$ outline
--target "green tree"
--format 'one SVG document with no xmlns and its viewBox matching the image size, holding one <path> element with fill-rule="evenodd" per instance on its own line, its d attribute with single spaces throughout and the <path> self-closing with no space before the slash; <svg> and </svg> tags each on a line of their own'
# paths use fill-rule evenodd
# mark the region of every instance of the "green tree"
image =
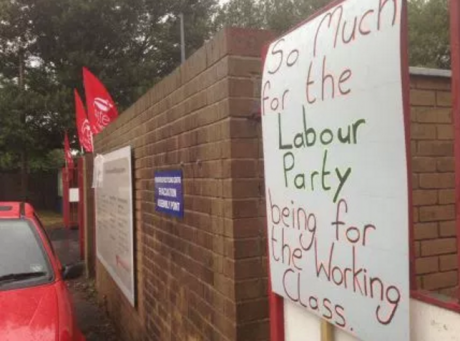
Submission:
<svg viewBox="0 0 460 341">
<path fill-rule="evenodd" d="M 84 97 L 81 68 L 85 65 L 100 78 L 114 98 L 121 112 L 160 79 L 172 71 L 180 62 L 180 45 L 178 13 L 184 13 L 187 43 L 186 49 L 189 54 L 202 45 L 212 32 L 211 17 L 216 8 L 216 0 L 11 0 L 0 0 L 0 167 L 17 169 L 21 165 L 20 154 L 25 150 L 31 163 L 29 168 L 47 164 L 48 152 L 62 147 L 63 131 L 69 129 L 71 144 L 76 147 L 73 89 L 77 88 Z"/>
<path fill-rule="evenodd" d="M 448 0 L 411 0 L 408 7 L 409 27 L 409 46 L 410 62 L 411 66 L 419 66 L 450 69 L 450 42 Z"/>
<path fill-rule="evenodd" d="M 261 1 L 247 0 L 231 0 L 222 6 L 218 10 L 215 20 L 215 26 L 219 29 L 225 26 L 255 28 L 266 28 L 266 25 L 263 7 Z"/>
<path fill-rule="evenodd" d="M 16 2 L 1 2 L 0 7 L 0 46 L 1 83 L 0 106 L 1 110 L 0 119 L 0 140 L 4 147 L 4 152 L 12 157 L 20 155 L 20 164 L 22 184 L 22 196 L 27 196 L 27 182 L 28 154 L 30 149 L 32 134 L 31 126 L 36 124 L 30 120 L 30 115 L 36 103 L 32 91 L 26 91 L 25 76 L 26 63 L 31 55 L 30 47 L 34 39 L 31 29 L 31 23 L 28 19 L 28 7 L 19 6 Z M 4 158 L 2 163 L 10 159 Z"/>
<path fill-rule="evenodd" d="M 409 0 L 408 5 L 409 29 L 409 42 L 410 64 L 414 66 L 419 66 L 450 69 L 449 25 L 448 0 Z M 281 34 L 307 18 L 319 9 L 331 2 L 330 0 L 230 0 L 218 10 L 215 20 L 216 27 L 231 26 L 268 29 Z"/>
<path fill-rule="evenodd" d="M 233 26 L 266 29 L 272 30 L 279 34 L 286 31 L 306 18 L 330 2 L 330 0 L 231 0 L 219 8 L 215 21 L 216 27 Z"/>
</svg>

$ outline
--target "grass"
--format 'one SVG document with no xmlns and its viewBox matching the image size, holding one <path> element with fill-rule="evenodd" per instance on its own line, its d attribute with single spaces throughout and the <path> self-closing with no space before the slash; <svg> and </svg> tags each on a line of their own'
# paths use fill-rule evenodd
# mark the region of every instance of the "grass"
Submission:
<svg viewBox="0 0 460 341">
<path fill-rule="evenodd" d="M 48 229 L 50 229 L 59 228 L 63 226 L 63 218 L 62 214 L 56 212 L 50 211 L 39 211 L 38 214 L 44 226 Z"/>
</svg>

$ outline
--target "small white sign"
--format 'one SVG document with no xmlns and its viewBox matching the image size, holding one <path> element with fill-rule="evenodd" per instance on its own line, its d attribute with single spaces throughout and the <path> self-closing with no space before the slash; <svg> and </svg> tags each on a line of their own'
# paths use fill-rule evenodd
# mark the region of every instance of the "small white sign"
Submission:
<svg viewBox="0 0 460 341">
<path fill-rule="evenodd" d="M 262 86 L 262 116 L 270 270 L 272 290 L 290 302 L 309 310 L 362 340 L 384 341 L 389 340 L 409 340 L 409 231 L 408 182 L 404 117 L 401 50 L 401 0 L 388 1 L 374 0 L 348 0 L 340 3 L 272 43 L 268 49 L 264 66 Z"/>
<path fill-rule="evenodd" d="M 69 191 L 69 202 L 74 202 L 72 203 L 79 202 L 79 188 L 70 188 Z"/>
</svg>

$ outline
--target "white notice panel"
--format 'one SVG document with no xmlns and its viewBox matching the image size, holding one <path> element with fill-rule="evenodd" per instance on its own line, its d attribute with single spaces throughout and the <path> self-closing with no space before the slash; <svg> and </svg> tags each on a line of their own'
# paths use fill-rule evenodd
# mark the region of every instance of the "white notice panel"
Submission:
<svg viewBox="0 0 460 341">
<path fill-rule="evenodd" d="M 69 191 L 69 202 L 79 202 L 79 188 L 70 188 Z"/>
<path fill-rule="evenodd" d="M 340 3 L 272 43 L 268 49 L 264 67 L 262 87 L 262 114 L 270 267 L 272 290 L 284 297 L 288 304 L 296 304 L 363 340 L 409 340 L 409 313 L 408 188 L 401 57 L 402 0 L 348 0 Z"/>
<path fill-rule="evenodd" d="M 135 301 L 133 242 L 133 216 L 131 158 L 131 147 L 125 147 L 103 156 L 102 169 L 102 179 L 96 188 L 96 234 L 97 256 L 114 280 L 133 306 Z"/>
</svg>

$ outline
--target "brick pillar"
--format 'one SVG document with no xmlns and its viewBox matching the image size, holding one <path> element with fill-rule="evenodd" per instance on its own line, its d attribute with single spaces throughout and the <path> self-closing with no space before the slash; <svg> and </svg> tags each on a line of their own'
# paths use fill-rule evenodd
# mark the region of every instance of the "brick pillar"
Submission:
<svg viewBox="0 0 460 341">
<path fill-rule="evenodd" d="M 86 265 L 87 275 L 92 278 L 95 276 L 95 262 L 96 258 L 95 249 L 95 236 L 94 193 L 94 189 L 92 188 L 93 170 L 93 154 L 88 154 L 83 157 L 83 177 L 84 195 L 82 199 L 85 203 L 84 217 L 84 221 L 85 233 L 84 231 L 85 240 L 84 247 L 85 253 L 84 257 Z"/>
<path fill-rule="evenodd" d="M 236 335 L 234 340 L 269 340 L 269 332 L 267 285 L 267 249 L 265 207 L 265 195 L 263 173 L 263 153 L 261 123 L 259 118 L 261 74 L 262 70 L 261 53 L 263 46 L 271 35 L 266 32 L 262 35 L 258 32 L 250 32 L 234 29 L 229 36 L 230 55 L 228 59 L 229 75 L 230 152 L 229 159 L 225 161 L 225 167 L 230 170 L 229 193 L 228 199 L 231 206 L 231 214 L 226 221 L 226 233 L 232 242 L 234 271 L 233 275 L 234 289 Z"/>
<path fill-rule="evenodd" d="M 413 182 L 414 243 L 416 260 L 415 266 L 418 289 L 436 291 L 449 296 L 456 296 L 455 292 L 458 285 L 457 244 L 455 222 L 455 189 L 453 129 L 451 105 L 451 87 L 450 78 L 429 76 L 413 75 L 411 79 L 411 145 Z"/>
</svg>

